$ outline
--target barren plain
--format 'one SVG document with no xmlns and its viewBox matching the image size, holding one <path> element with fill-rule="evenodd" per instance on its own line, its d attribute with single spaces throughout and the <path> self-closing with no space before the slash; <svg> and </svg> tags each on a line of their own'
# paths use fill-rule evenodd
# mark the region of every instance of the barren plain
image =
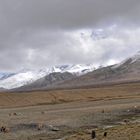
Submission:
<svg viewBox="0 0 140 140">
<path fill-rule="evenodd" d="M 101 140 L 140 140 L 140 83 L 130 83 L 126 84 L 122 84 L 99 87 L 78 89 L 59 90 L 43 91 L 26 92 L 0 93 L 0 128 L 4 127 L 6 131 L 0 133 L 0 140 L 88 140 L 92 139 L 91 134 L 92 130 L 96 132 L 96 139 Z M 104 133 L 107 132 L 107 136 L 105 138 Z"/>
</svg>

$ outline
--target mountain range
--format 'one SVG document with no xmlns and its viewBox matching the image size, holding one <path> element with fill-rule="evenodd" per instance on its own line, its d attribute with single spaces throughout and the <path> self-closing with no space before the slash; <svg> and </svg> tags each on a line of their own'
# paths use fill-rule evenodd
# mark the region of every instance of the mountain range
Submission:
<svg viewBox="0 0 140 140">
<path fill-rule="evenodd" d="M 138 52 L 138 53 L 131 57 L 126 59 L 123 61 L 121 63 L 105 67 L 95 68 L 94 65 L 64 65 L 43 69 L 36 71 L 24 71 L 11 75 L 7 76 L 7 78 L 2 78 L 0 81 L 0 86 L 1 88 L 19 90 L 42 90 L 58 88 L 74 88 L 86 86 L 91 86 L 105 84 L 132 82 L 140 81 L 140 52 Z"/>
<path fill-rule="evenodd" d="M 61 86 L 66 87 L 75 87 L 75 85 L 78 86 L 85 86 L 101 84 L 114 83 L 120 83 L 131 82 L 140 81 L 140 52 L 137 53 L 137 54 L 131 57 L 126 59 L 120 63 L 112 66 L 108 66 L 106 67 L 100 68 L 92 72 L 90 72 L 82 76 L 78 77 L 74 79 L 72 79 L 65 83 L 62 83 Z"/>
<path fill-rule="evenodd" d="M 78 76 L 82 75 L 94 70 L 95 69 L 94 65 L 90 64 L 84 65 L 83 63 L 82 65 L 78 64 L 79 65 L 66 65 L 54 66 L 49 68 L 45 68 L 37 70 L 24 70 L 26 69 L 19 71 L 21 72 L 11 73 L 0 73 L 0 88 L 9 89 L 17 88 L 22 86 L 30 84 L 41 78 L 42 78 L 52 73 L 63 73 L 67 72 L 72 74 Z"/>
</svg>

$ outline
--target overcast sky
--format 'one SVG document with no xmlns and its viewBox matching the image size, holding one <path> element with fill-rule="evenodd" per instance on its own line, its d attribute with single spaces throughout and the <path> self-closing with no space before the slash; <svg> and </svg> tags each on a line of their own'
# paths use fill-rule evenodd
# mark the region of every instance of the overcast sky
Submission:
<svg viewBox="0 0 140 140">
<path fill-rule="evenodd" d="M 0 71 L 12 71 L 19 70 L 23 68 L 27 68 L 36 69 L 50 66 L 54 65 L 67 64 L 76 64 L 91 63 L 97 65 L 105 65 L 112 64 L 116 63 L 133 54 L 140 50 L 140 20 L 139 16 L 140 12 L 140 0 L 0 0 Z"/>
</svg>

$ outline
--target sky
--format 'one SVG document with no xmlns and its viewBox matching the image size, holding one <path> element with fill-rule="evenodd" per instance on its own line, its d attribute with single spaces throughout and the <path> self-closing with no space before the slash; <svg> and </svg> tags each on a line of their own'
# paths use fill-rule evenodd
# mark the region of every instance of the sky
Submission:
<svg viewBox="0 0 140 140">
<path fill-rule="evenodd" d="M 139 16 L 140 10 L 140 0 L 0 0 L 0 71 L 17 71 L 23 69 L 38 69 L 55 65 L 68 64 L 95 64 L 95 66 L 104 65 L 110 65 L 119 62 L 140 50 L 140 20 Z"/>
</svg>

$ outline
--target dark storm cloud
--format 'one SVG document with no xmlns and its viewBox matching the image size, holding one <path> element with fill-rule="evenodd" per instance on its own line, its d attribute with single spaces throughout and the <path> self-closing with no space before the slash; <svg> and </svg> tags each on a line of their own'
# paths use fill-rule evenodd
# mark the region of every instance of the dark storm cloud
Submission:
<svg viewBox="0 0 140 140">
<path fill-rule="evenodd" d="M 106 18 L 111 20 L 114 19 L 114 21 L 117 17 L 118 19 L 122 16 L 123 19 L 129 20 L 133 19 L 138 20 L 138 15 L 136 15 L 140 12 L 139 8 L 140 4 L 140 1 L 136 0 L 82 0 L 31 0 L 1 0 L 0 2 L 1 16 L 3 20 L 2 21 L 3 25 L 7 24 L 8 30 L 12 28 L 9 27 L 20 28 L 48 28 L 63 28 L 61 29 L 67 28 L 65 29 L 72 28 L 83 28 L 95 25 L 101 21 L 106 20 Z M 9 22 L 7 23 L 7 21 L 11 21 Z"/>
<path fill-rule="evenodd" d="M 136 52 L 139 48 L 139 40 L 137 37 L 139 34 L 139 30 L 138 30 L 140 22 L 139 16 L 140 10 L 140 0 L 0 0 L 0 66 L 0 70 L 13 70 L 23 68 L 23 67 L 36 68 L 58 64 L 69 63 L 93 63 L 97 64 L 116 62 L 121 60 L 129 54 Z M 97 28 L 107 28 L 113 24 L 118 24 L 118 27 L 113 29 L 116 33 L 112 37 L 108 36 L 106 40 L 102 40 L 94 41 L 90 38 L 90 33 L 86 30 L 93 30 Z M 88 34 L 85 39 L 81 39 L 81 32 Z M 134 40 L 132 37 L 130 32 L 133 32 L 133 36 L 137 36 Z M 110 29 L 106 29 L 106 32 L 110 32 Z M 129 53 L 123 55 L 124 51 Z"/>
</svg>

